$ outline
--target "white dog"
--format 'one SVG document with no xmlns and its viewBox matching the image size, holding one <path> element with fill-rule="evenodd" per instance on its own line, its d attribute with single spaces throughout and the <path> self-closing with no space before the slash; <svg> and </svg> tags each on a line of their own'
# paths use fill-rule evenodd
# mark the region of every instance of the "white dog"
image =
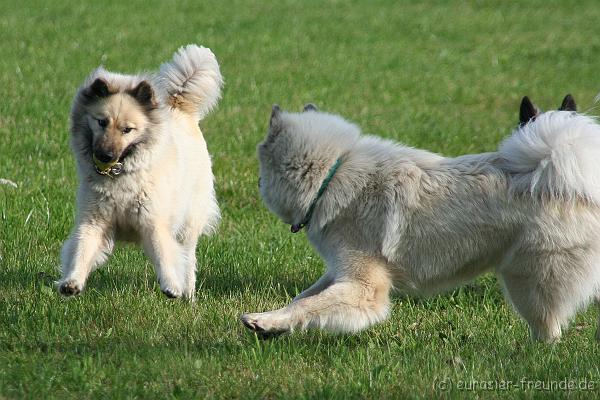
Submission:
<svg viewBox="0 0 600 400">
<path fill-rule="evenodd" d="M 102 264 L 112 252 L 115 240 L 140 242 L 155 266 L 161 289 L 167 296 L 194 299 L 196 264 L 195 252 L 199 235 L 211 232 L 220 217 L 214 191 L 210 157 L 198 123 L 218 102 L 222 81 L 217 60 L 209 49 L 190 45 L 179 49 L 171 62 L 164 64 L 157 75 L 125 75 L 112 73 L 100 68 L 91 74 L 75 96 L 71 116 L 72 148 L 76 159 L 80 185 L 77 197 L 77 216 L 74 230 L 62 249 L 62 276 L 58 288 L 65 296 L 81 293 L 91 271 Z"/>
<path fill-rule="evenodd" d="M 501 146 L 497 152 L 448 158 L 370 136 L 362 136 L 358 127 L 337 116 L 319 112 L 310 104 L 303 113 L 287 113 L 274 106 L 268 136 L 258 147 L 262 196 L 267 206 L 296 232 L 306 226 L 308 237 L 327 264 L 327 270 L 319 280 L 285 307 L 274 311 L 242 315 L 242 321 L 249 329 L 266 334 L 316 327 L 330 330 L 355 332 L 385 319 L 389 312 L 389 293 L 392 288 L 427 294 L 455 287 L 493 268 L 502 282 L 506 296 L 529 325 L 533 339 L 555 341 L 575 313 L 595 299 L 600 300 L 600 126 L 593 118 L 576 113 L 573 99 L 568 95 L 560 110 L 539 114 L 526 97 L 521 108 L 521 124 Z"/>
</svg>

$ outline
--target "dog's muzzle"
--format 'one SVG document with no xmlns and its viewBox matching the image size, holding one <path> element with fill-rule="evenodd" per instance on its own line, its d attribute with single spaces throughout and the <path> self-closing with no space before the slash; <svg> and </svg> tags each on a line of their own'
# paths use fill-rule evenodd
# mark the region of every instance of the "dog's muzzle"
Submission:
<svg viewBox="0 0 600 400">
<path fill-rule="evenodd" d="M 122 172 L 123 168 L 123 163 L 118 161 L 118 159 L 113 161 L 107 162 L 103 162 L 98 159 L 94 153 L 93 155 L 93 159 L 95 166 L 96 172 L 101 175 L 110 176 L 108 177 L 118 176 Z"/>
</svg>

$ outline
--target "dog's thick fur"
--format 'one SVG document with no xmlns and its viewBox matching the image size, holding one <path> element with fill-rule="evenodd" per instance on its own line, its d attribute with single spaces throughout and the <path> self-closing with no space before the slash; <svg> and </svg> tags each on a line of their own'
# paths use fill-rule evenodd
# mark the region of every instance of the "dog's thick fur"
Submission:
<svg viewBox="0 0 600 400">
<path fill-rule="evenodd" d="M 214 191 L 210 157 L 198 123 L 217 103 L 223 81 L 216 58 L 209 49 L 191 45 L 179 49 L 171 62 L 162 65 L 159 73 L 146 75 L 122 75 L 97 68 L 88 78 L 75 96 L 71 114 L 71 145 L 76 159 L 79 178 L 76 222 L 72 233 L 61 250 L 62 277 L 59 283 L 59 291 L 67 296 L 81 292 L 91 271 L 102 264 L 111 253 L 116 240 L 139 242 L 155 266 L 161 290 L 170 297 L 194 298 L 196 266 L 195 250 L 199 236 L 211 232 L 220 217 Z M 122 172 L 117 176 L 100 175 L 96 171 L 92 154 L 122 162 Z"/>
<path fill-rule="evenodd" d="M 537 115 L 517 128 L 496 152 L 448 158 L 370 136 L 363 136 L 357 126 L 337 116 L 319 112 L 308 106 L 303 113 L 287 113 L 274 106 L 268 136 L 258 147 L 262 196 L 267 206 L 287 224 L 302 223 L 321 184 L 335 161 L 340 158 L 342 162 L 316 206 L 307 228 L 308 238 L 326 262 L 327 270 L 319 280 L 285 307 L 275 311 L 242 315 L 246 327 L 265 334 L 315 327 L 336 331 L 358 331 L 385 319 L 390 311 L 389 293 L 392 287 L 414 293 L 428 294 L 455 287 L 490 269 L 495 270 L 504 287 L 507 298 L 529 325 L 533 339 L 555 341 L 575 313 L 595 299 L 600 299 L 600 125 L 590 117 L 567 111 L 552 111 Z"/>
</svg>

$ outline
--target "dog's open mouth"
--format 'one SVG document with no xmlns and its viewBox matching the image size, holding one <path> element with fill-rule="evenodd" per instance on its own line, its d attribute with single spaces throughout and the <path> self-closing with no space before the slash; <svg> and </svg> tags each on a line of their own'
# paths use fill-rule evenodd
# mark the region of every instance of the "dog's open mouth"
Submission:
<svg viewBox="0 0 600 400">
<path fill-rule="evenodd" d="M 97 159 L 95 155 L 93 155 L 93 160 L 95 165 L 95 169 L 97 173 L 101 175 L 105 175 L 110 177 L 119 175 L 122 171 L 123 167 L 123 163 L 119 161 L 120 159 L 107 163 L 105 163 Z"/>
<path fill-rule="evenodd" d="M 112 161 L 106 162 L 100 161 L 93 153 L 92 156 L 95 165 L 95 169 L 98 174 L 110 177 L 114 177 L 120 175 L 123 170 L 124 160 L 131 152 L 134 148 L 137 143 L 133 143 L 126 148 L 118 159 Z"/>
</svg>

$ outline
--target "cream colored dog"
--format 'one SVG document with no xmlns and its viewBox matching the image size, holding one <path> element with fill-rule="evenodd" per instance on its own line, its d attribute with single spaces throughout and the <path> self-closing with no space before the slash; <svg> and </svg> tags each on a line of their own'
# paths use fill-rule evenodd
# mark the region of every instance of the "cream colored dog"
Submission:
<svg viewBox="0 0 600 400">
<path fill-rule="evenodd" d="M 460 285 L 493 267 L 503 284 L 506 296 L 529 325 L 534 339 L 555 341 L 575 313 L 600 295 L 600 126 L 594 119 L 574 112 L 574 103 L 568 95 L 560 110 L 540 114 L 526 98 L 521 108 L 521 124 L 496 152 L 448 158 L 370 136 L 362 136 L 358 127 L 337 116 L 319 112 L 309 104 L 303 113 L 287 113 L 274 106 L 268 136 L 258 147 L 262 196 L 267 206 L 296 232 L 306 226 L 308 238 L 326 262 L 327 270 L 319 280 L 285 307 L 274 311 L 242 315 L 242 321 L 250 329 L 266 335 L 313 327 L 339 331 L 355 332 L 385 319 L 390 311 L 389 291 L 394 287 L 408 292 L 429 294 Z"/>
<path fill-rule="evenodd" d="M 111 253 L 116 240 L 139 242 L 155 266 L 161 289 L 167 296 L 194 299 L 196 266 L 196 247 L 199 236 L 210 232 L 219 220 L 219 211 L 214 192 L 210 157 L 198 123 L 218 102 L 222 81 L 217 60 L 209 49 L 191 45 L 179 49 L 171 62 L 162 65 L 157 75 L 125 75 L 112 73 L 100 68 L 91 74 L 75 96 L 71 116 L 72 147 L 77 163 L 79 182 L 76 223 L 72 233 L 62 248 L 62 277 L 59 283 L 60 293 L 72 296 L 81 292 L 91 271 L 102 264 Z"/>
</svg>

